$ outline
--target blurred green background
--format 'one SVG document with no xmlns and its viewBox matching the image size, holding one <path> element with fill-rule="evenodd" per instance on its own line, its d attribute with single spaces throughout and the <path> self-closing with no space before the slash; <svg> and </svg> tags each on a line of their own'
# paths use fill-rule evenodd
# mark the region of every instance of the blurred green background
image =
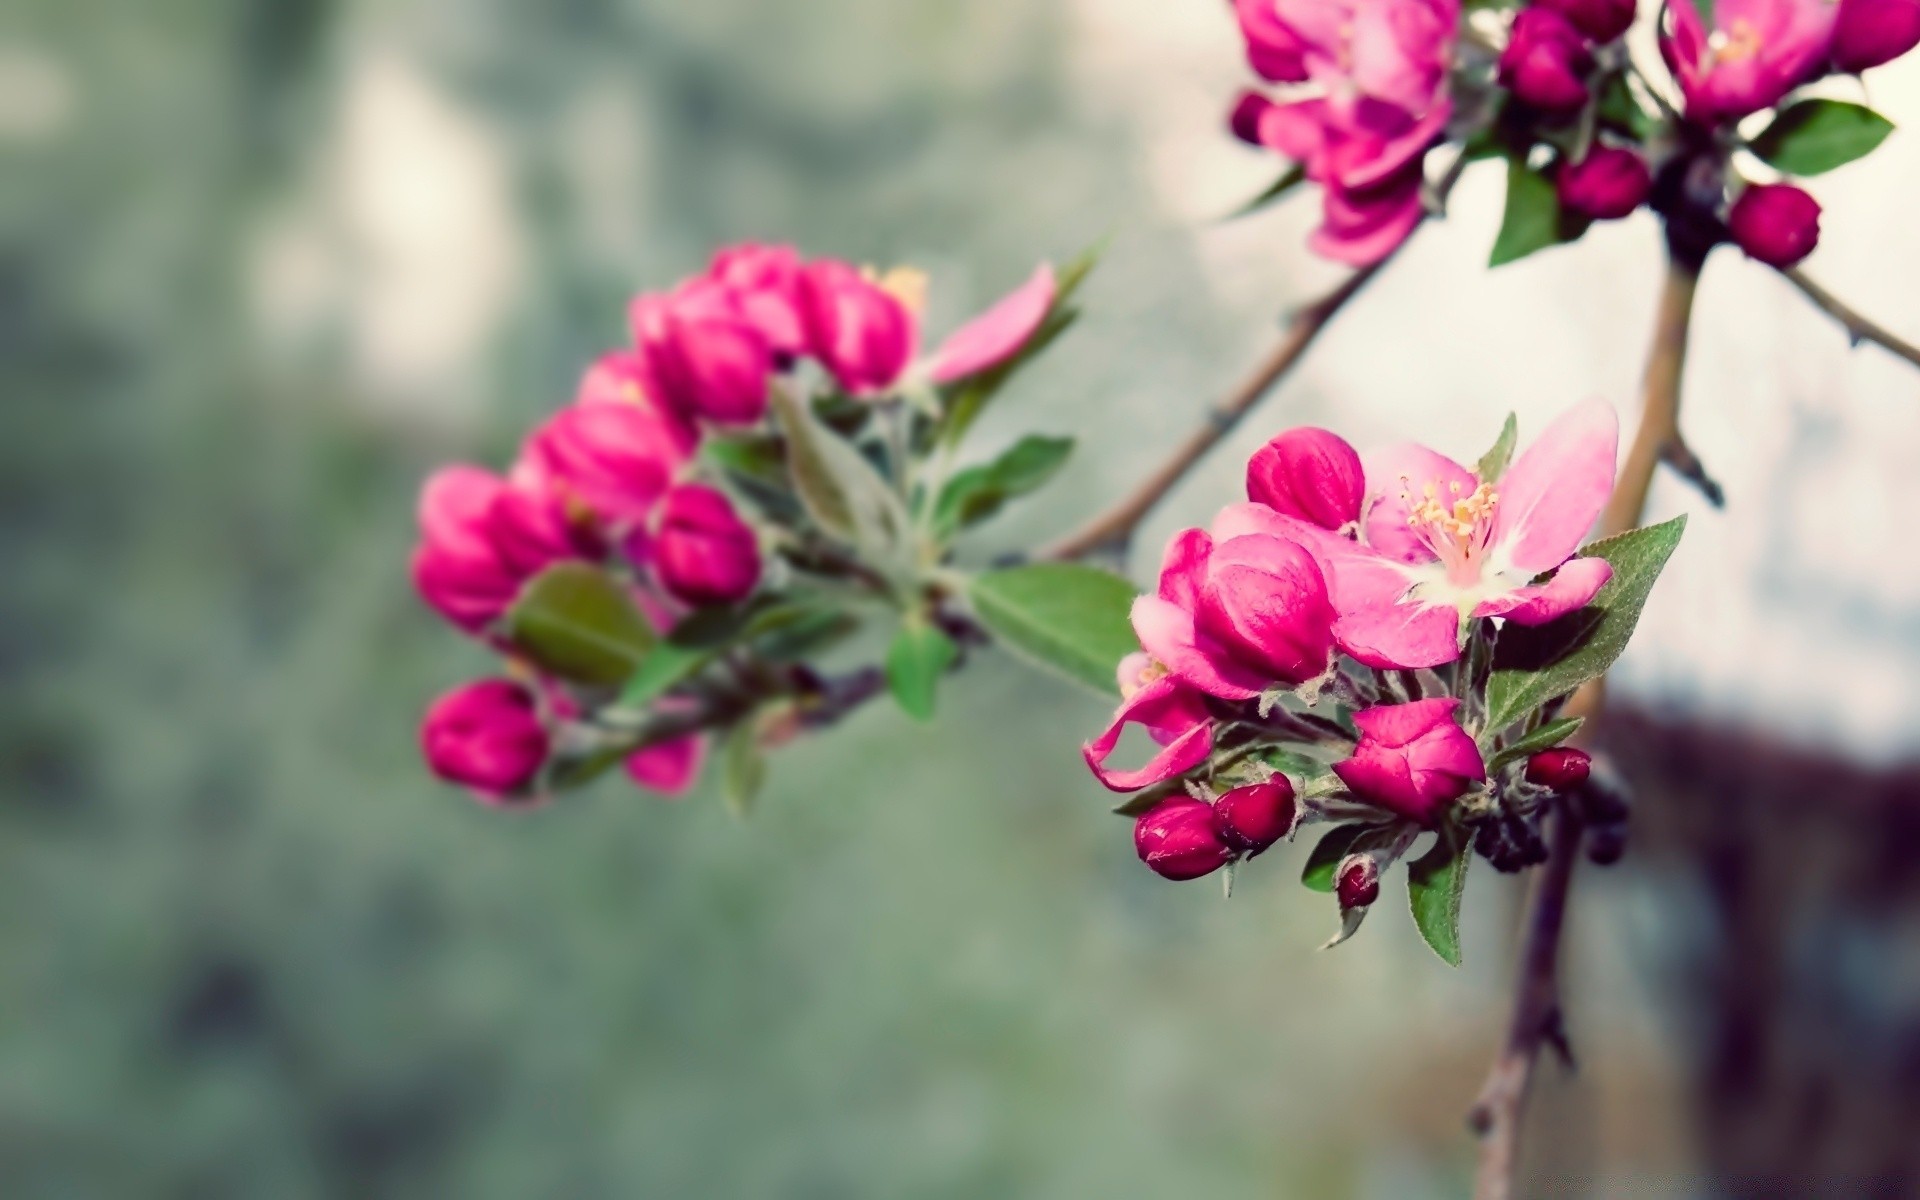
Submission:
<svg viewBox="0 0 1920 1200">
<path fill-rule="evenodd" d="M 1459 1123 L 1501 1023 L 1513 885 L 1486 872 L 1472 891 L 1465 972 L 1434 961 L 1393 902 L 1339 953 L 1315 954 L 1335 915 L 1295 883 L 1299 846 L 1251 865 L 1229 904 L 1208 883 L 1176 889 L 1144 872 L 1075 749 L 1106 717 L 1102 702 L 989 655 L 944 691 L 942 722 L 923 728 L 878 704 L 830 735 L 787 749 L 750 825 L 728 819 L 710 789 L 671 805 L 612 782 L 534 815 L 491 814 L 432 782 L 416 760 L 414 722 L 428 697 L 490 664 L 416 605 L 404 575 L 417 481 L 441 460 L 502 461 L 525 426 L 568 397 L 583 362 L 620 338 L 624 298 L 697 269 L 715 244 L 750 238 L 931 270 L 936 328 L 1106 232 L 1114 248 L 1087 292 L 1089 319 L 992 414 L 981 446 L 1034 427 L 1084 435 L 1064 483 L 985 533 L 978 557 L 1063 529 L 1142 469 L 1270 334 L 1274 314 L 1331 276 L 1298 252 L 1307 210 L 1219 234 L 1198 219 L 1258 190 L 1273 168 L 1227 148 L 1217 115 L 1241 79 L 1229 21 L 1213 4 L 702 0 L 10 0 L 0 18 L 0 507 L 0 1193 L 9 1197 L 600 1196 L 1446 1196 L 1463 1194 L 1470 1150 Z M 1692 1188 L 1679 1002 L 1661 958 L 1706 918 L 1681 868 L 1596 882 L 1576 920 L 1582 1087 L 1548 1086 L 1537 1141 L 1550 1179 L 1645 1196 Z M 1398 364 L 1348 324 L 1323 352 L 1400 372 L 1400 406 L 1495 423 L 1506 405 L 1435 349 Z M 1529 377 L 1536 419 L 1583 388 L 1627 399 L 1635 356 L 1585 350 Z M 1640 261 L 1623 286 L 1567 302 L 1582 321 L 1609 305 L 1636 329 L 1651 291 L 1650 226 L 1590 253 Z M 1486 213 L 1372 314 L 1385 324 L 1436 311 L 1432 274 L 1485 253 Z M 1231 496 L 1240 458 L 1230 449 L 1148 529 L 1147 544 Z M 1284 416 L 1384 431 L 1384 418 L 1344 405 L 1340 374 L 1306 382 Z M 1283 423 L 1276 411 L 1235 439 L 1241 452 Z"/>
</svg>

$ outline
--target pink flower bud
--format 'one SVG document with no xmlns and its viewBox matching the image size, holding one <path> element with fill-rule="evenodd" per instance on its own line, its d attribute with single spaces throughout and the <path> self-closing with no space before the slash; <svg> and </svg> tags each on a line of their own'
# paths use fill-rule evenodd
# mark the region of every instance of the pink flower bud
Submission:
<svg viewBox="0 0 1920 1200">
<path fill-rule="evenodd" d="M 1295 687 L 1324 673 L 1331 659 L 1335 614 L 1322 573 L 1311 554 L 1296 542 L 1258 532 L 1216 542 L 1203 530 L 1187 530 L 1169 543 L 1157 594 L 1136 599 L 1131 618 L 1143 648 L 1185 686 L 1223 699 L 1249 700 L 1277 686 Z"/>
<path fill-rule="evenodd" d="M 647 550 L 661 584 L 677 598 L 694 605 L 736 602 L 751 593 L 760 578 L 760 559 L 756 534 L 737 514 L 725 494 L 703 485 L 683 484 L 672 489 L 663 501 L 658 529 Z"/>
<path fill-rule="evenodd" d="M 1598 42 L 1610 42 L 1622 36 L 1632 25 L 1635 16 L 1636 0 L 1535 0 L 1536 6 L 1557 11 L 1588 37 Z"/>
<path fill-rule="evenodd" d="M 1378 863 L 1373 856 L 1366 854 L 1352 854 L 1343 859 L 1336 871 L 1336 897 L 1342 911 L 1368 907 L 1377 901 L 1380 888 Z"/>
<path fill-rule="evenodd" d="M 1352 446 L 1335 434 L 1322 429 L 1303 427 L 1286 431 L 1255 452 L 1248 463 L 1246 481 L 1248 499 L 1335 532 L 1358 521 L 1365 488 L 1361 459 Z"/>
<path fill-rule="evenodd" d="M 883 391 L 897 381 L 915 354 L 918 335 L 918 317 L 903 302 L 850 264 L 834 260 L 821 260 L 806 267 L 802 276 L 802 303 L 809 344 L 813 354 L 849 394 L 865 395 Z"/>
<path fill-rule="evenodd" d="M 778 358 L 789 360 L 805 352 L 807 342 L 801 308 L 801 262 L 793 246 L 748 244 L 718 250 L 712 261 L 708 276 L 732 295 L 736 312 L 758 330 Z"/>
<path fill-rule="evenodd" d="M 1854 74 L 1891 61 L 1920 45 L 1920 0 L 1840 0 L 1833 38 L 1832 61 L 1837 70 Z"/>
<path fill-rule="evenodd" d="M 554 563 L 565 559 L 599 557 L 604 550 L 589 532 L 570 521 L 558 496 L 533 484 L 511 484 L 478 467 L 454 466 L 437 471 L 424 485 L 417 512 L 422 536 L 411 563 L 415 587 L 426 603 L 468 633 L 480 633 L 510 608 L 524 582 Z"/>
<path fill-rule="evenodd" d="M 641 295 L 630 304 L 629 317 L 636 343 L 645 353 L 669 405 L 680 412 L 727 424 L 749 424 L 763 416 L 774 362 L 771 344 L 759 329 L 736 310 L 736 296 L 709 280 L 694 280 L 667 296 Z"/>
<path fill-rule="evenodd" d="M 539 719 L 533 694 L 523 686 L 505 679 L 487 679 L 463 685 L 439 697 L 427 710 L 420 733 L 423 752 L 431 770 L 443 779 L 466 787 L 491 803 L 503 803 L 534 780 L 548 753 L 548 736 Z"/>
<path fill-rule="evenodd" d="M 1428 825 L 1440 809 L 1486 777 L 1483 761 L 1474 740 L 1457 724 L 1456 714 L 1461 702 L 1458 698 L 1444 697 L 1397 705 L 1378 706 L 1355 713 L 1353 720 L 1361 735 L 1352 757 L 1333 765 L 1333 770 L 1356 796 Z"/>
<path fill-rule="evenodd" d="M 1233 853 L 1216 830 L 1211 805 L 1184 796 L 1164 801 L 1137 819 L 1134 835 L 1136 850 L 1141 860 L 1159 875 L 1171 880 L 1186 880 L 1201 877 L 1218 869 L 1233 858 Z"/>
<path fill-rule="evenodd" d="M 1761 262 L 1781 268 L 1791 267 L 1806 258 L 1816 246 L 1819 236 L 1820 205 L 1804 190 L 1790 184 L 1750 185 L 1731 208 L 1728 225 L 1732 238 L 1747 255 Z"/>
<path fill-rule="evenodd" d="M 1226 845 L 1241 853 L 1255 856 L 1292 832 L 1297 816 L 1293 785 L 1284 775 L 1276 775 L 1268 782 L 1240 787 L 1229 791 L 1215 802 L 1213 810 L 1216 827 Z"/>
<path fill-rule="evenodd" d="M 1651 173 L 1644 159 L 1630 149 L 1596 144 L 1579 163 L 1562 162 L 1556 180 L 1560 202 L 1569 210 L 1599 220 L 1622 218 L 1632 213 L 1646 200 L 1651 190 Z"/>
<path fill-rule="evenodd" d="M 691 455 L 695 442 L 695 431 L 638 382 L 644 377 L 626 356 L 609 356 L 591 369 L 581 388 L 582 401 L 561 410 L 535 430 L 525 442 L 514 475 L 560 492 L 615 529 L 624 530 L 643 522 Z"/>
<path fill-rule="evenodd" d="M 648 746 L 629 756 L 624 765 L 627 775 L 636 786 L 669 798 L 676 798 L 686 793 L 697 781 L 705 762 L 708 745 L 707 738 L 697 733 Z M 695 702 L 672 697 L 658 701 L 656 707 L 663 712 L 683 710 Z"/>
<path fill-rule="evenodd" d="M 1501 55 L 1498 68 L 1500 82 L 1520 100 L 1541 109 L 1557 111 L 1577 108 L 1586 102 L 1589 93 L 1585 78 L 1593 64 L 1585 36 L 1563 15 L 1554 9 L 1537 7 L 1524 10 L 1515 18 L 1509 43 Z"/>
<path fill-rule="evenodd" d="M 1591 757 L 1576 747 L 1555 747 L 1536 753 L 1529 758 L 1524 776 L 1528 782 L 1564 793 L 1582 785 L 1589 776 Z"/>
</svg>

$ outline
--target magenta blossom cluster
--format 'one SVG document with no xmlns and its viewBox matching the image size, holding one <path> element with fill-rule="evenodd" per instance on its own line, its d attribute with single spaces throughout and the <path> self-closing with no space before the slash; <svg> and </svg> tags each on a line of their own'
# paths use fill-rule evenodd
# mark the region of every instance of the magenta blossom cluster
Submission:
<svg viewBox="0 0 1920 1200">
<path fill-rule="evenodd" d="M 771 391 L 811 364 L 845 396 L 868 400 L 913 385 L 932 386 L 983 371 L 1016 353 L 1047 315 L 1056 291 L 1051 267 L 1042 266 L 1027 283 L 923 357 L 919 356 L 921 279 L 910 271 L 881 275 L 832 258 L 806 262 L 789 246 L 743 245 L 716 253 L 709 269 L 665 293 L 641 294 L 628 307 L 632 344 L 601 356 L 585 373 L 572 402 L 532 430 L 504 475 L 471 464 L 442 467 L 422 487 L 411 576 L 422 599 L 457 628 L 505 654 L 513 678 L 483 680 L 449 692 L 430 708 L 420 737 L 435 773 L 496 804 L 533 800 L 553 743 L 586 706 L 578 688 L 539 669 L 511 642 L 505 620 L 532 580 L 562 563 L 588 563 L 622 581 L 636 612 L 657 632 L 669 635 L 686 615 L 706 607 L 740 605 L 755 594 L 764 576 L 763 536 L 705 469 L 700 450 L 711 437 L 751 434 L 765 424 Z M 626 759 L 628 775 L 648 789 L 674 794 L 690 787 L 700 768 L 702 739 L 692 735 L 650 745 Z"/>
</svg>

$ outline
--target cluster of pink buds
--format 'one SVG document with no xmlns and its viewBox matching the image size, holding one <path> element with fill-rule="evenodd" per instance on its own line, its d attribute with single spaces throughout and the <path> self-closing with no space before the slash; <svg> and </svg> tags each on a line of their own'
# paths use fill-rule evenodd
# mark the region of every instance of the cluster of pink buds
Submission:
<svg viewBox="0 0 1920 1200">
<path fill-rule="evenodd" d="M 435 471 L 422 489 L 412 575 L 421 598 L 452 624 L 504 656 L 507 675 L 462 686 L 431 705 L 420 738 L 434 772 L 495 804 L 528 804 L 569 783 L 572 769 L 621 761 L 636 784 L 668 794 L 686 790 L 699 774 L 706 734 L 751 718 L 766 737 L 777 737 L 833 689 L 764 641 L 799 626 L 837 628 L 850 618 L 803 587 L 822 575 L 847 579 L 928 620 L 938 606 L 934 588 L 911 568 L 937 568 L 956 525 L 1045 479 L 1032 465 L 1012 483 L 995 477 L 929 497 L 925 457 L 947 452 L 992 389 L 978 382 L 1019 355 L 1057 312 L 1060 288 L 1050 265 L 924 357 L 919 352 L 923 279 L 912 271 L 872 272 L 835 259 L 805 261 L 789 246 L 744 245 L 719 251 L 706 271 L 665 292 L 639 295 L 628 308 L 630 343 L 589 366 L 572 402 L 532 429 L 504 474 L 462 464 Z M 893 448 L 882 478 L 855 440 L 865 436 Z M 751 702 L 768 694 L 790 704 L 785 714 Z M 879 524 L 835 516 L 900 513 Z"/>
<path fill-rule="evenodd" d="M 1181 531 L 1168 546 L 1156 591 L 1135 600 L 1131 620 L 1142 650 L 1120 667 L 1122 702 L 1110 727 L 1084 748 L 1090 770 L 1112 790 L 1140 794 L 1119 809 L 1137 817 L 1135 844 L 1146 865 L 1167 878 L 1190 879 L 1262 851 L 1299 825 L 1336 824 L 1321 865 L 1352 923 L 1373 899 L 1381 872 L 1430 832 L 1444 856 L 1473 846 L 1503 870 L 1540 861 L 1539 815 L 1554 797 L 1582 791 L 1588 762 L 1584 752 L 1559 745 L 1579 724 L 1554 713 L 1569 692 L 1604 669 L 1609 654 L 1590 650 L 1608 622 L 1635 618 L 1617 597 L 1647 588 L 1679 533 L 1673 524 L 1581 547 L 1612 489 L 1618 428 L 1612 407 L 1592 401 L 1567 411 L 1515 459 L 1511 429 L 1473 469 L 1413 443 L 1362 455 L 1332 432 L 1307 428 L 1286 431 L 1255 453 L 1247 468 L 1247 502 L 1223 509 L 1209 528 Z M 1137 768 L 1114 764 L 1123 728 L 1137 724 L 1161 747 Z M 1642 547 L 1661 547 L 1651 564 Z"/>
</svg>

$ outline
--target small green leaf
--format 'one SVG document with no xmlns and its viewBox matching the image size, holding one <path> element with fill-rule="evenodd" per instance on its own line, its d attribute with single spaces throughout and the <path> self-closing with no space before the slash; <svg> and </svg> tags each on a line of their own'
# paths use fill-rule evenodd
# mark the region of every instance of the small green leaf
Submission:
<svg viewBox="0 0 1920 1200">
<path fill-rule="evenodd" d="M 985 572 L 972 580 L 968 593 L 977 616 L 1003 646 L 1032 661 L 1107 695 L 1117 694 L 1116 672 L 1120 659 L 1139 648 L 1130 623 L 1130 610 L 1137 593 L 1132 582 L 1105 571 L 1080 565 L 1048 563 Z"/>
<path fill-rule="evenodd" d="M 1494 483 L 1504 474 L 1511 460 L 1517 438 L 1517 417 L 1510 412 L 1496 441 L 1486 454 L 1481 457 L 1477 466 L 1478 477 L 1484 482 Z"/>
<path fill-rule="evenodd" d="M 637 709 L 648 705 L 697 672 L 712 659 L 714 651 L 708 648 L 683 646 L 669 639 L 657 645 L 644 656 L 638 668 L 627 680 L 617 702 L 620 707 Z"/>
<path fill-rule="evenodd" d="M 760 746 L 757 715 L 750 715 L 726 732 L 720 749 L 722 796 L 727 810 L 739 820 L 749 816 L 764 785 L 767 771 L 766 757 Z"/>
<path fill-rule="evenodd" d="M 1221 220 L 1228 221 L 1247 216 L 1262 210 L 1286 196 L 1305 181 L 1305 168 L 1296 162 L 1286 170 L 1274 183 L 1257 195 L 1228 214 Z"/>
<path fill-rule="evenodd" d="M 1489 260 L 1489 267 L 1497 267 L 1523 258 L 1545 248 L 1575 240 L 1585 232 L 1588 222 L 1572 217 L 1561 209 L 1555 184 L 1544 175 L 1529 166 L 1519 157 L 1509 158 L 1507 194 L 1502 224 Z"/>
<path fill-rule="evenodd" d="M 1559 744 L 1572 735 L 1584 721 L 1579 717 L 1567 717 L 1550 721 L 1498 751 L 1487 763 L 1487 771 L 1490 776 L 1509 764 Z"/>
<path fill-rule="evenodd" d="M 1335 889 L 1335 874 L 1340 862 L 1357 849 L 1362 838 L 1377 833 L 1380 827 L 1374 825 L 1354 823 L 1337 826 L 1325 834 L 1312 850 L 1302 871 L 1301 882 L 1311 890 L 1331 894 Z"/>
<path fill-rule="evenodd" d="M 623 586 L 604 571 L 583 562 L 566 562 L 547 568 L 524 587 L 506 617 L 506 637 L 542 668 L 562 678 L 599 687 L 622 683 L 637 670 L 658 639 L 645 618 L 635 607 Z"/>
<path fill-rule="evenodd" d="M 933 530 L 942 540 L 958 530 L 984 520 L 997 513 L 1007 500 L 1035 491 L 1054 476 L 1070 455 L 1075 441 L 1070 438 L 1026 436 L 992 462 L 957 472 L 942 489 L 934 510 Z"/>
<path fill-rule="evenodd" d="M 1659 525 L 1636 530 L 1590 544 L 1579 554 L 1604 558 L 1613 566 L 1613 576 L 1587 607 L 1542 626 L 1526 627 L 1509 623 L 1498 634 L 1487 692 L 1487 730 L 1498 733 L 1540 706 L 1605 673 L 1625 649 L 1652 587 L 1686 529 L 1685 515 Z"/>
<path fill-rule="evenodd" d="M 930 720 L 934 714 L 936 691 L 941 677 L 952 664 L 957 654 L 957 646 L 943 631 L 915 615 L 903 624 L 887 652 L 885 667 L 888 683 L 901 708 L 910 716 L 922 721 Z"/>
<path fill-rule="evenodd" d="M 892 489 L 856 447 L 821 423 L 802 401 L 783 388 L 774 388 L 770 407 L 787 440 L 787 464 L 795 489 L 807 511 L 823 530 L 853 545 L 875 565 L 892 562 L 909 525 L 903 505 Z"/>
<path fill-rule="evenodd" d="M 1459 966 L 1462 961 L 1459 934 L 1459 917 L 1470 855 L 1464 833 L 1451 824 L 1444 824 L 1439 831 L 1434 847 L 1408 867 L 1410 906 L 1415 922 L 1425 941 L 1441 959 L 1453 966 Z"/>
<path fill-rule="evenodd" d="M 1623 70 L 1609 75 L 1599 90 L 1596 114 L 1598 121 L 1641 142 L 1650 140 L 1659 126 L 1658 118 L 1648 112 L 1634 92 Z"/>
<path fill-rule="evenodd" d="M 1830 99 L 1807 99 L 1795 103 L 1780 112 L 1766 130 L 1753 139 L 1750 147 L 1757 156 L 1780 171 L 1801 177 L 1821 174 L 1858 159 L 1878 147 L 1895 128 L 1889 120 L 1862 104 Z"/>
</svg>

